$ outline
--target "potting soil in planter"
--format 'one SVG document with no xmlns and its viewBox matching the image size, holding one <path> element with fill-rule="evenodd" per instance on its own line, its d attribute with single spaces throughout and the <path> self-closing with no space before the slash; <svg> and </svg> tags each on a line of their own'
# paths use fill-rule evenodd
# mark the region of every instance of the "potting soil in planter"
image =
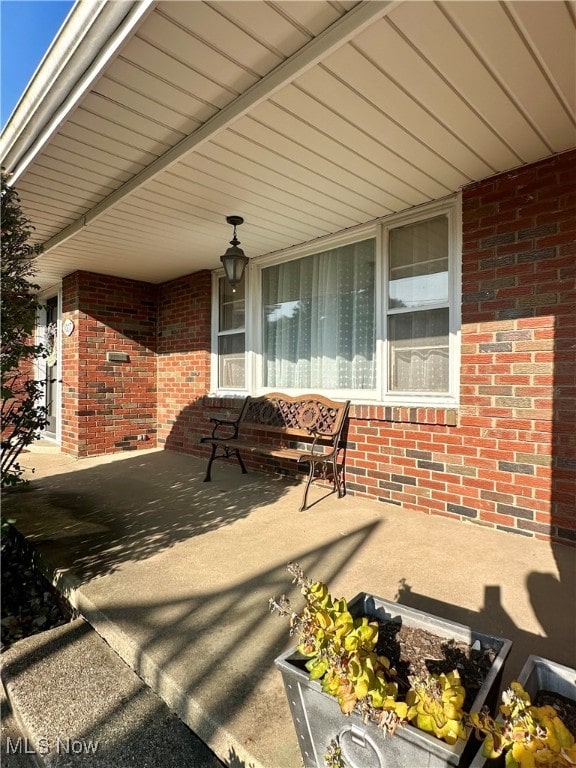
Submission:
<svg viewBox="0 0 576 768">
<path fill-rule="evenodd" d="M 435 674 L 448 673 L 457 668 L 466 692 L 464 710 L 468 712 L 497 655 L 497 650 L 491 647 L 475 649 L 467 642 L 441 637 L 419 627 L 414 627 L 396 622 L 388 622 L 380 626 L 377 649 L 379 654 L 387 657 L 397 673 L 401 693 L 408 687 L 402 685 L 402 681 L 407 681 L 412 676 L 424 676 L 430 673 Z"/>
</svg>

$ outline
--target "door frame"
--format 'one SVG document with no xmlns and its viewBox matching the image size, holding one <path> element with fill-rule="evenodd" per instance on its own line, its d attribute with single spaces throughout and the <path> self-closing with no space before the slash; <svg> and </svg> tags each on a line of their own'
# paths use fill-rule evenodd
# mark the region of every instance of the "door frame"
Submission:
<svg viewBox="0 0 576 768">
<path fill-rule="evenodd" d="M 57 426 L 53 432 L 41 431 L 40 436 L 61 445 L 62 423 L 62 316 L 62 299 L 61 286 L 55 286 L 40 293 L 37 297 L 38 303 L 35 340 L 37 344 L 46 342 L 46 304 L 49 299 L 57 298 L 56 321 L 56 350 L 57 358 L 55 368 L 56 385 L 55 392 L 54 413 Z M 40 381 L 45 381 L 47 373 L 47 364 L 45 358 L 37 357 L 35 363 L 35 376 Z M 41 405 L 46 406 L 47 400 L 46 388 L 42 387 Z"/>
</svg>

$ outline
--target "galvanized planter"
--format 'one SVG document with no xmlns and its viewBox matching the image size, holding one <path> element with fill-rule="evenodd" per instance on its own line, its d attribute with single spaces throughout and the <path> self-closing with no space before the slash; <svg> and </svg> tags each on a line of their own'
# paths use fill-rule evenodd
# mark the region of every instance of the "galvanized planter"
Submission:
<svg viewBox="0 0 576 768">
<path fill-rule="evenodd" d="M 294 649 L 278 657 L 275 663 L 281 670 L 302 755 L 305 768 L 325 768 L 324 756 L 331 741 L 338 738 L 347 768 L 444 768 L 448 766 L 467 768 L 477 749 L 477 742 L 473 735 L 467 740 L 450 745 L 409 725 L 398 729 L 393 737 L 387 736 L 374 724 L 364 724 L 357 712 L 347 717 L 342 714 L 336 700 L 322 691 L 319 682 L 310 680 L 304 665 L 305 661 Z M 424 629 L 442 638 L 473 643 L 479 641 L 481 648 L 494 648 L 498 655 L 472 706 L 472 711 L 478 711 L 484 704 L 493 709 L 496 703 L 505 660 L 510 650 L 511 641 L 477 632 L 463 625 L 436 617 L 419 610 L 360 593 L 349 604 L 350 613 L 356 617 L 364 615 L 376 618 L 381 622 L 396 621 L 411 627 Z"/>
<path fill-rule="evenodd" d="M 528 693 L 533 701 L 538 692 L 544 690 L 562 695 L 576 702 L 576 669 L 565 666 L 536 655 L 530 655 L 524 665 L 518 677 L 518 681 Z M 482 746 L 480 746 L 478 753 L 469 768 L 500 768 L 504 766 L 504 755 L 491 761 L 482 755 Z"/>
</svg>

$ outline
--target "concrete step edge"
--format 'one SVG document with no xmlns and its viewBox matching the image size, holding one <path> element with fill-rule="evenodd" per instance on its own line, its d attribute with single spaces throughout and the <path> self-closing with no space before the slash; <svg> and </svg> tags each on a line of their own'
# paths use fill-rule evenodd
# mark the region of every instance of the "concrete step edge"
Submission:
<svg viewBox="0 0 576 768">
<path fill-rule="evenodd" d="M 4 681 L 0 679 L 0 703 L 2 727 L 1 732 L 0 761 L 3 768 L 43 768 L 43 765 L 32 746 L 31 735 L 27 732 L 25 724 L 10 700 Z"/>
<path fill-rule="evenodd" d="M 205 744 L 222 763 L 250 768 L 272 768 L 262 764 L 231 732 L 206 713 L 196 700 L 180 687 L 176 681 L 158 665 L 150 655 L 133 641 L 128 635 L 84 594 L 81 583 L 69 573 L 52 568 L 45 558 L 39 555 L 35 564 L 50 582 L 68 601 L 94 631 L 143 683 L 150 688 L 151 692 L 160 698 L 169 710 L 175 714 L 199 740 Z M 58 762 L 58 768 L 63 768 Z"/>
<path fill-rule="evenodd" d="M 2 655 L 2 678 L 13 714 L 22 734 L 19 746 L 11 751 L 29 755 L 40 768 L 89 768 L 130 768 L 134 765 L 178 768 L 183 765 L 199 768 L 221 768 L 222 764 L 216 757 L 83 619 L 79 618 L 67 624 L 18 641 Z"/>
</svg>

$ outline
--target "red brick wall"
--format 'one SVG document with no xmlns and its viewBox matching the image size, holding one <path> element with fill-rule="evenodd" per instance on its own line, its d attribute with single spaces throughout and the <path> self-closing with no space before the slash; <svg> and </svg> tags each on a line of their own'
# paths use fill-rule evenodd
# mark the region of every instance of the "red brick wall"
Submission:
<svg viewBox="0 0 576 768">
<path fill-rule="evenodd" d="M 575 288 L 576 152 L 572 152 L 471 185 L 463 190 L 463 229 L 461 403 L 457 414 L 407 409 L 397 414 L 383 408 L 355 408 L 348 437 L 352 445 L 348 469 L 350 490 L 424 512 L 450 516 L 525 535 L 576 542 L 576 292 Z"/>
<path fill-rule="evenodd" d="M 489 523 L 533 534 L 576 540 L 576 152 L 573 151 L 468 187 L 463 194 L 464 239 L 461 426 L 468 430 L 478 453 L 474 463 L 478 468 L 479 518 Z"/>
<path fill-rule="evenodd" d="M 76 327 L 71 335 L 62 337 L 62 450 L 73 455 L 86 456 L 118 451 L 153 447 L 156 443 L 156 286 L 87 272 L 75 272 L 63 281 L 63 322 L 70 317 Z M 106 362 L 107 351 L 128 353 L 128 362 Z M 146 435 L 146 441 L 138 441 L 138 435 Z"/>
<path fill-rule="evenodd" d="M 197 449 L 199 440 L 205 429 L 194 407 L 195 402 L 210 390 L 211 307 L 211 273 L 205 271 L 163 284 L 159 287 L 158 328 L 158 443 L 174 450 L 192 452 Z"/>
</svg>

